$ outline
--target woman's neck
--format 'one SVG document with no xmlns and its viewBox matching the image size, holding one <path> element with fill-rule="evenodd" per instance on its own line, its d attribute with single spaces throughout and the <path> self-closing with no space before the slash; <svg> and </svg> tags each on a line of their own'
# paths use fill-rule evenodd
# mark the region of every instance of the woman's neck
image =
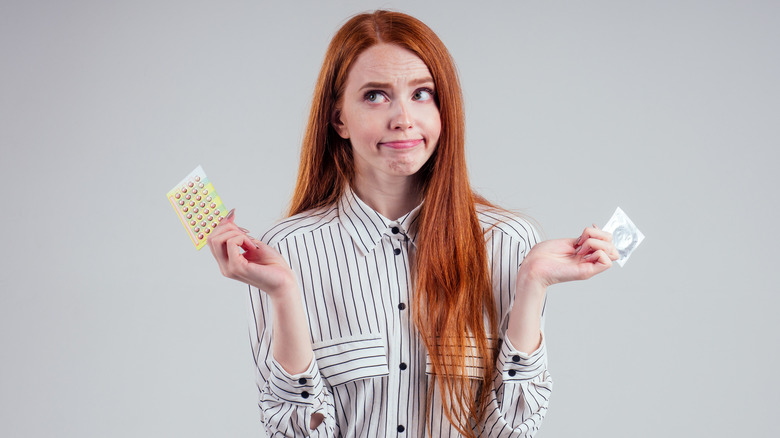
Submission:
<svg viewBox="0 0 780 438">
<path fill-rule="evenodd" d="M 360 199 L 388 219 L 395 220 L 412 210 L 421 202 L 421 194 L 413 176 L 377 178 L 364 178 L 359 173 L 355 175 L 354 184 L 352 188 Z"/>
</svg>

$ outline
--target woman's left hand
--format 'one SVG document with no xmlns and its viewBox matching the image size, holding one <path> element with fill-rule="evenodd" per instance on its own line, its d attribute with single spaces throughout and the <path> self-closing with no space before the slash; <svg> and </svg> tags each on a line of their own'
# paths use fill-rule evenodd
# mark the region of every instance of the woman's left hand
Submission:
<svg viewBox="0 0 780 438">
<path fill-rule="evenodd" d="M 535 351 L 542 341 L 540 333 L 541 317 L 547 287 L 553 284 L 569 281 L 587 279 L 609 268 L 619 255 L 612 242 L 612 235 L 594 226 L 585 229 L 577 239 L 559 239 L 544 241 L 537 244 L 527 254 L 520 267 L 515 302 L 507 329 L 507 334 L 513 346 L 519 350 L 528 353 Z"/>
<path fill-rule="evenodd" d="M 538 286 L 545 288 L 553 284 L 569 281 L 587 279 L 607 269 L 612 265 L 612 261 L 619 258 L 618 252 L 612 243 L 612 234 L 602 230 L 595 226 L 585 229 L 577 239 L 555 239 L 541 242 L 534 246 L 525 258 L 520 268 L 521 274 L 525 275 L 526 280 L 537 282 Z"/>
</svg>

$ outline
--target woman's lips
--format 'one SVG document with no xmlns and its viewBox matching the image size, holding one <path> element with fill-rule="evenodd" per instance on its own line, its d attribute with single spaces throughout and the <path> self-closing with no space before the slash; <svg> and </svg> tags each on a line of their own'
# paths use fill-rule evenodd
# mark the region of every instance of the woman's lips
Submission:
<svg viewBox="0 0 780 438">
<path fill-rule="evenodd" d="M 378 143 L 382 146 L 387 147 L 394 149 L 409 149 L 414 147 L 418 145 L 423 142 L 423 139 L 416 139 L 414 140 L 402 140 L 396 141 L 384 142 Z"/>
</svg>

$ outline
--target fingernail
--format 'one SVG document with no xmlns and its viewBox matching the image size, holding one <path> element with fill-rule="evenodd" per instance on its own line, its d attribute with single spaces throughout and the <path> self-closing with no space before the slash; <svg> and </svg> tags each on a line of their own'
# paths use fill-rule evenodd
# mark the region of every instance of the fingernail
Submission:
<svg viewBox="0 0 780 438">
<path fill-rule="evenodd" d="M 226 216 L 225 219 L 231 219 L 233 217 L 235 210 L 235 208 L 234 208 L 230 210 Z"/>
<path fill-rule="evenodd" d="M 596 253 L 591 253 L 583 257 L 583 260 L 591 260 L 595 254 Z"/>
<path fill-rule="evenodd" d="M 247 234 L 251 233 L 250 232 L 249 230 L 242 227 L 239 227 L 239 229 L 243 232 Z"/>
<path fill-rule="evenodd" d="M 574 245 L 576 248 L 579 244 L 581 240 L 582 236 L 579 236 L 574 244 Z"/>
</svg>

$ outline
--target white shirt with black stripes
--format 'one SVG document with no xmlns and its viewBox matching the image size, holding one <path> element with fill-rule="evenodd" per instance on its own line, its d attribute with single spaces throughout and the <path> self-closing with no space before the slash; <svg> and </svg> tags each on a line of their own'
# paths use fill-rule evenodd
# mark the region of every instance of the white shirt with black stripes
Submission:
<svg viewBox="0 0 780 438">
<path fill-rule="evenodd" d="M 426 351 L 409 314 L 414 292 L 410 272 L 410 261 L 416 249 L 415 222 L 420 206 L 397 220 L 385 219 L 348 189 L 337 204 L 291 217 L 279 222 L 264 235 L 262 240 L 279 251 L 289 263 L 298 278 L 313 345 L 315 359 L 304 373 L 291 375 L 284 371 L 272 356 L 272 317 L 268 296 L 250 286 L 250 336 L 255 363 L 262 421 L 269 436 L 426 437 L 428 426 L 436 437 L 459 436 L 444 416 L 438 394 L 433 397 L 431 411 L 426 416 L 426 398 L 430 379 Z M 539 239 L 529 222 L 512 215 L 478 206 L 478 216 L 484 230 L 499 322 L 500 352 L 496 365 L 497 371 L 486 416 L 475 428 L 483 437 L 531 437 L 536 433 L 547 410 L 552 381 L 548 372 L 544 339 L 539 348 L 530 354 L 518 352 L 504 335 L 514 297 L 517 271 L 525 255 Z M 308 429 L 312 413 L 321 413 L 326 418 L 316 430 Z"/>
</svg>

